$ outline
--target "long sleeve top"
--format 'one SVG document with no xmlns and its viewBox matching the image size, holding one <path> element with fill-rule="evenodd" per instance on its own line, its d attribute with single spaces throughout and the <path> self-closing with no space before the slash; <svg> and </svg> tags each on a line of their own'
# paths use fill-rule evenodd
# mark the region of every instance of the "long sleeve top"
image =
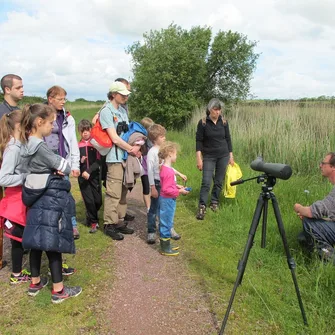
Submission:
<svg viewBox="0 0 335 335">
<path fill-rule="evenodd" d="M 174 198 L 178 197 L 179 193 L 179 189 L 177 187 L 176 183 L 175 170 L 172 168 L 165 165 L 162 165 L 160 172 L 160 176 L 161 186 L 160 196 L 167 198 Z"/>
<path fill-rule="evenodd" d="M 155 180 L 160 180 L 159 163 L 158 153 L 159 149 L 158 147 L 153 146 L 149 151 L 147 157 L 147 161 L 148 177 L 150 186 L 155 185 L 154 179 Z"/>
<path fill-rule="evenodd" d="M 196 151 L 201 151 L 203 156 L 203 157 L 212 158 L 227 156 L 232 150 L 232 146 L 231 139 L 228 122 L 224 122 L 221 115 L 219 117 L 216 124 L 215 124 L 208 115 L 205 120 L 202 119 L 198 122 L 196 136 Z"/>
<path fill-rule="evenodd" d="M 312 217 L 317 219 L 326 217 L 333 221 L 335 221 L 335 186 L 334 186 L 331 192 L 322 200 L 320 200 L 315 202 L 310 206 L 312 214 Z"/>
<path fill-rule="evenodd" d="M 5 149 L 3 156 L 3 160 L 1 165 L 0 174 L 0 186 L 5 187 L 12 187 L 22 185 L 27 174 L 27 168 L 24 163 L 25 160 L 20 157 L 21 141 L 17 140 L 12 137 L 8 143 Z"/>
</svg>

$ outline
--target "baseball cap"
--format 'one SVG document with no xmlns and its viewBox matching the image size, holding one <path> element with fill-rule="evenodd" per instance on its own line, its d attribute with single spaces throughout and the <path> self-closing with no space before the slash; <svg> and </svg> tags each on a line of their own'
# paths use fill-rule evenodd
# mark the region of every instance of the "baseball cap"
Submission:
<svg viewBox="0 0 335 335">
<path fill-rule="evenodd" d="M 119 93 L 123 95 L 129 95 L 131 93 L 128 89 L 127 91 L 126 85 L 121 82 L 113 82 L 110 87 L 109 90 L 109 92 L 115 92 Z"/>
</svg>

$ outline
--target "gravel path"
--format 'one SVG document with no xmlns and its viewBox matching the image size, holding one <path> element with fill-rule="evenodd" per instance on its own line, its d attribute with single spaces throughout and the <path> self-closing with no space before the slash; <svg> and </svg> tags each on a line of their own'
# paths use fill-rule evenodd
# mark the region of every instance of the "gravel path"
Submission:
<svg viewBox="0 0 335 335">
<path fill-rule="evenodd" d="M 109 312 L 105 319 L 110 328 L 111 334 L 120 335 L 135 335 L 178 334 L 184 335 L 193 334 L 217 334 L 215 318 L 210 312 L 205 293 L 189 272 L 181 251 L 181 255 L 174 257 L 161 256 L 158 250 L 158 240 L 154 246 L 146 244 L 146 214 L 142 199 L 141 186 L 137 185 L 129 195 L 128 206 L 129 212 L 137 216 L 132 226 L 136 229 L 134 235 L 126 235 L 124 240 L 115 242 L 115 280 L 104 310 Z"/>
</svg>

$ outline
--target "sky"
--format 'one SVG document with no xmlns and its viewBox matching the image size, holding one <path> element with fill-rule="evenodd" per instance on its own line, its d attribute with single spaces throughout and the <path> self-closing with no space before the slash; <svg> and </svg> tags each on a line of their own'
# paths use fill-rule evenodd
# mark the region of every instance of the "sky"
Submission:
<svg viewBox="0 0 335 335">
<path fill-rule="evenodd" d="M 135 42 L 143 40 L 143 34 L 152 30 L 166 29 L 172 22 L 186 30 L 196 26 L 210 26 L 214 35 L 219 31 L 231 30 L 244 34 L 252 41 L 257 41 L 256 52 L 260 54 L 252 81 L 250 93 L 256 98 L 269 99 L 293 99 L 305 97 L 335 96 L 335 0 L 206 0 L 144 0 L 140 1 L 130 0 L 117 1 L 113 0 L 60 0 L 56 1 L 36 0 L 0 0 L 0 77 L 8 73 L 19 74 L 23 79 L 25 95 L 45 96 L 47 89 L 54 85 L 60 85 L 66 89 L 69 99 L 105 100 L 109 85 L 120 76 L 132 81 L 132 69 L 131 56 L 126 54 L 125 49 Z"/>
</svg>

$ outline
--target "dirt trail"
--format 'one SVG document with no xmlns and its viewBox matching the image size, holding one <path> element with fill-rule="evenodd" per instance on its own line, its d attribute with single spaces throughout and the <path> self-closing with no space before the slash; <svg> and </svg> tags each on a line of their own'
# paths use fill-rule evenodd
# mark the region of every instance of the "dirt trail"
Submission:
<svg viewBox="0 0 335 335">
<path fill-rule="evenodd" d="M 146 211 L 142 201 L 141 186 L 137 185 L 130 194 L 128 202 L 128 211 L 137 217 L 132 225 L 136 232 L 132 235 L 126 235 L 123 241 L 115 242 L 115 252 L 114 259 L 116 279 L 113 283 L 111 291 L 104 307 L 107 314 L 105 318 L 106 325 L 110 330 L 110 334 L 121 335 L 135 335 L 178 334 L 184 335 L 193 334 L 217 334 L 215 318 L 210 312 L 208 303 L 206 299 L 206 295 L 189 272 L 182 254 L 176 257 L 161 256 L 158 251 L 158 240 L 154 246 L 146 244 Z"/>
</svg>

